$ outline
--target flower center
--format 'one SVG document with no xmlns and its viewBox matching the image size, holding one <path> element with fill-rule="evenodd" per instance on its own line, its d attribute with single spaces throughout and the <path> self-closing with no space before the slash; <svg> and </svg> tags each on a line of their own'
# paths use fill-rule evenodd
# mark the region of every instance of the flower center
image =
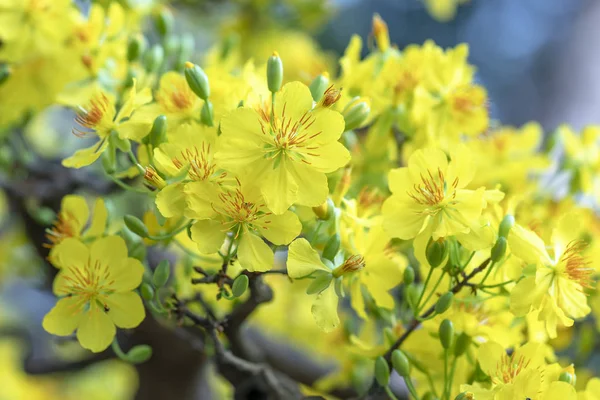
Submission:
<svg viewBox="0 0 600 400">
<path fill-rule="evenodd" d="M 79 233 L 76 229 L 76 219 L 72 214 L 68 212 L 63 211 L 59 213 L 59 214 L 51 229 L 46 230 L 46 238 L 52 243 L 48 244 L 44 244 L 44 247 L 49 248 L 54 246 L 66 238 L 72 237 L 76 237 Z"/>
<path fill-rule="evenodd" d="M 107 305 L 101 298 L 113 293 L 112 286 L 116 282 L 111 276 L 108 265 L 102 265 L 99 260 L 92 264 L 88 261 L 83 267 L 77 266 L 68 267 L 70 274 L 63 277 L 67 283 L 66 290 L 68 295 L 80 297 L 84 304 L 95 301 L 99 301 L 107 312 Z"/>
<path fill-rule="evenodd" d="M 564 263 L 565 267 L 565 272 L 569 279 L 580 284 L 582 287 L 591 288 L 591 284 L 593 269 L 589 267 L 590 262 L 583 256 L 581 254 L 587 245 L 585 242 L 579 240 L 575 240 L 570 242 L 561 257 L 559 263 Z"/>
<path fill-rule="evenodd" d="M 157 101 L 162 107 L 162 108 L 168 112 L 174 112 L 172 113 L 187 111 L 193 108 L 196 100 L 196 96 L 187 85 L 186 80 L 182 80 L 171 83 L 171 87 L 161 90 L 157 94 Z"/>
<path fill-rule="evenodd" d="M 332 272 L 333 276 L 337 278 L 338 277 L 347 274 L 360 271 L 366 266 L 364 258 L 362 255 L 352 255 L 347 259 L 338 267 Z"/>
<path fill-rule="evenodd" d="M 235 230 L 237 236 L 241 227 L 246 224 L 252 227 L 256 223 L 259 218 L 273 214 L 270 212 L 261 211 L 266 207 L 264 204 L 259 204 L 247 201 L 238 186 L 235 191 L 231 191 L 220 193 L 219 196 L 221 203 L 220 209 L 213 207 L 216 212 L 226 217 L 223 223 L 224 231 L 228 231 Z M 262 228 L 267 229 L 270 220 L 259 221 L 264 224 Z"/>
<path fill-rule="evenodd" d="M 216 165 L 213 161 L 211 150 L 211 144 L 203 141 L 200 147 L 196 146 L 181 151 L 181 158 L 190 164 L 189 177 L 192 179 L 198 181 L 203 181 L 210 177 L 215 171 Z M 175 166 L 179 169 L 183 168 L 184 163 L 175 157 L 172 161 Z"/>
<path fill-rule="evenodd" d="M 110 108 L 111 104 L 109 98 L 103 93 L 99 93 L 91 99 L 87 109 L 81 108 L 77 114 L 75 121 L 81 126 L 88 129 L 94 130 L 100 135 L 108 133 L 110 126 L 105 126 L 106 115 Z M 86 132 L 76 128 L 73 128 L 73 133 L 78 136 L 85 136 Z"/>
<path fill-rule="evenodd" d="M 523 356 L 516 357 L 515 352 L 510 356 L 504 354 L 498 364 L 497 369 L 496 376 L 492 378 L 493 383 L 497 384 L 502 383 L 506 384 L 513 383 L 515 378 L 529 365 L 530 361 Z"/>
<path fill-rule="evenodd" d="M 438 173 L 435 175 L 428 170 L 426 175 L 421 174 L 421 183 L 413 185 L 413 192 L 409 191 L 408 195 L 418 203 L 427 206 L 432 206 L 439 205 L 444 201 L 447 196 L 448 188 L 444 175 L 440 168 L 438 168 Z M 458 179 L 457 177 L 451 185 L 450 199 L 456 197 L 456 188 L 458 184 Z"/>
</svg>

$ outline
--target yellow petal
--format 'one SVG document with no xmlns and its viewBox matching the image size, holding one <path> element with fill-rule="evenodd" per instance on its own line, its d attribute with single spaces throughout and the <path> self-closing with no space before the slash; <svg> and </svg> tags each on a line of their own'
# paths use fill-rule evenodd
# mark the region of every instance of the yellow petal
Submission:
<svg viewBox="0 0 600 400">
<path fill-rule="evenodd" d="M 303 238 L 299 238 L 290 244 L 288 251 L 288 258 L 287 263 L 288 275 L 292 278 L 296 279 L 306 277 L 316 270 L 321 270 L 331 273 L 331 270 L 322 263 L 319 255 L 316 250 L 313 249 L 308 241 Z"/>
<path fill-rule="evenodd" d="M 305 160 L 309 163 L 310 167 L 320 172 L 327 173 L 331 173 L 344 166 L 350 161 L 351 157 L 347 148 L 342 144 L 336 141 L 331 143 L 319 146 L 318 148 L 311 148 L 310 150 L 300 149 L 299 151 L 303 156 Z"/>
<path fill-rule="evenodd" d="M 269 215 L 259 218 L 254 224 L 261 234 L 272 243 L 276 245 L 283 245 L 289 243 L 299 235 L 302 227 L 297 215 L 290 211 L 287 211 L 280 215 Z"/>
<path fill-rule="evenodd" d="M 312 124 L 307 125 L 307 129 L 303 132 L 309 137 L 313 137 L 314 144 L 323 145 L 337 143 L 345 129 L 345 122 L 343 116 L 338 112 L 328 108 L 320 107 L 311 112 L 312 118 L 311 120 Z"/>
<path fill-rule="evenodd" d="M 320 293 L 317 297 L 311 308 L 312 313 L 316 323 L 324 332 L 331 332 L 339 325 L 340 321 L 337 312 L 338 300 L 333 281 L 329 286 L 329 287 Z"/>
<path fill-rule="evenodd" d="M 313 207 L 319 206 L 325 202 L 329 193 L 328 183 L 325 174 L 314 169 L 309 166 L 302 163 L 289 163 L 289 172 L 298 188 L 296 195 L 298 204 Z"/>
<path fill-rule="evenodd" d="M 280 165 L 269 171 L 267 176 L 262 178 L 261 189 L 261 193 L 268 208 L 275 214 L 283 214 L 296 200 L 298 196 L 298 188 L 300 184 L 295 181 L 287 169 L 291 162 L 282 158 Z M 315 205 L 320 205 L 324 200 Z"/>
<path fill-rule="evenodd" d="M 478 358 L 477 358 L 483 371 L 490 377 L 495 377 L 501 361 L 506 355 L 505 351 L 499 343 L 493 342 L 486 342 L 479 347 Z"/>
<path fill-rule="evenodd" d="M 108 146 L 108 140 L 102 140 L 90 147 L 76 151 L 72 156 L 67 158 L 62 161 L 62 165 L 68 168 L 79 168 L 90 165 L 96 161 L 100 157 L 102 153 Z"/>
<path fill-rule="evenodd" d="M 205 181 L 199 181 L 195 182 L 187 183 L 183 189 L 186 197 L 186 206 L 187 204 L 185 215 L 191 219 L 208 219 L 214 217 L 216 213 L 213 207 L 214 202 L 218 204 L 220 200 L 218 196 L 220 192 L 218 185 L 213 182 Z"/>
<path fill-rule="evenodd" d="M 238 259 L 242 267 L 252 272 L 261 272 L 270 270 L 274 264 L 274 254 L 270 247 L 258 236 L 246 229 L 243 233 L 238 248 Z"/>
<path fill-rule="evenodd" d="M 86 237 L 95 237 L 100 236 L 105 232 L 108 216 L 108 212 L 106 208 L 105 204 L 102 198 L 98 198 L 95 203 L 93 211 L 92 221 L 90 226 L 86 233 Z"/>
<path fill-rule="evenodd" d="M 54 266 L 61 268 L 82 267 L 88 263 L 90 254 L 88 247 L 76 238 L 66 238 L 57 245 L 52 248 L 49 257 Z"/>
<path fill-rule="evenodd" d="M 386 199 L 382 207 L 383 221 L 383 228 L 391 236 L 406 240 L 412 239 L 421 232 L 429 218 L 428 216 L 422 214 L 423 209 L 420 205 L 416 203 L 405 193 L 398 193 Z"/>
<path fill-rule="evenodd" d="M 264 143 L 270 143 L 271 141 L 268 136 L 270 132 L 263 132 L 258 113 L 254 109 L 246 107 L 240 107 L 230 112 L 223 117 L 221 121 L 221 128 L 222 136 L 218 138 L 219 144 L 219 151 L 222 150 L 221 138 L 234 138 L 246 141 L 250 144 L 260 145 Z"/>
<path fill-rule="evenodd" d="M 280 118 L 284 115 L 287 120 L 289 118 L 293 123 L 298 121 L 302 118 L 304 114 L 312 108 L 313 102 L 312 96 L 308 87 L 300 82 L 295 81 L 285 84 L 280 92 L 275 96 L 275 106 L 274 113 L 276 117 Z"/>
<path fill-rule="evenodd" d="M 109 310 L 108 315 L 116 326 L 122 328 L 133 328 L 138 326 L 142 322 L 145 317 L 145 310 L 141 298 L 137 293 L 131 292 L 127 292 L 125 293 L 117 293 L 110 295 L 106 298 L 106 304 Z"/>
<path fill-rule="evenodd" d="M 220 249 L 226 237 L 226 232 L 224 232 L 222 224 L 216 220 L 200 220 L 193 224 L 191 228 L 191 238 L 197 245 L 199 251 L 203 254 L 214 254 Z"/>
<path fill-rule="evenodd" d="M 355 311 L 360 318 L 367 320 L 367 316 L 365 310 L 365 306 L 364 299 L 362 293 L 361 282 L 357 278 L 350 286 L 351 306 Z M 331 285 L 335 284 L 332 281 Z"/>
<path fill-rule="evenodd" d="M 174 184 L 168 185 L 161 190 L 157 195 L 155 201 L 157 207 L 161 214 L 166 218 L 181 217 L 186 209 L 186 199 L 184 191 L 184 183 L 176 183 Z"/>
<path fill-rule="evenodd" d="M 546 400 L 576 400 L 578 399 L 576 390 L 573 386 L 565 382 L 556 381 L 551 383 L 543 398 Z M 600 392 L 593 392 L 596 396 L 600 394 Z"/>
<path fill-rule="evenodd" d="M 67 195 L 62 199 L 60 213 L 63 220 L 68 221 L 72 229 L 75 236 L 79 235 L 83 228 L 87 223 L 89 216 L 89 209 L 86 201 L 82 196 L 74 195 Z"/>
<path fill-rule="evenodd" d="M 550 263 L 550 259 L 546 250 L 544 241 L 535 233 L 517 224 L 515 224 L 511 229 L 508 236 L 508 244 L 513 254 L 524 261 L 529 264 Z"/>
<path fill-rule="evenodd" d="M 127 258 L 128 252 L 124 239 L 118 236 L 108 236 L 99 239 L 92 243 L 90 250 L 90 262 L 94 265 L 97 261 L 100 265 L 107 266 L 119 265 L 123 260 Z"/>
<path fill-rule="evenodd" d="M 83 347 L 97 353 L 106 349 L 112 342 L 116 333 L 116 327 L 108 315 L 95 302 L 90 304 L 90 310 L 84 314 L 80 322 L 77 332 L 77 338 L 81 345 Z"/>
<path fill-rule="evenodd" d="M 108 268 L 111 283 L 109 288 L 117 292 L 128 292 L 138 287 L 141 283 L 145 268 L 139 260 L 132 258 L 123 258 L 118 263 L 110 264 Z"/>
<path fill-rule="evenodd" d="M 529 312 L 538 295 L 535 289 L 536 288 L 535 277 L 528 277 L 518 282 L 516 286 L 512 290 L 510 296 L 510 307 L 512 312 L 517 316 L 524 316 Z"/>
<path fill-rule="evenodd" d="M 407 167 L 391 169 L 388 174 L 388 185 L 392 193 L 404 193 L 409 191 L 413 189 L 413 182 Z"/>
<path fill-rule="evenodd" d="M 69 297 L 60 299 L 54 307 L 44 318 L 42 324 L 43 328 L 49 333 L 60 336 L 67 336 L 73 333 L 77 327 L 83 315 L 83 303 L 80 297 L 76 296 Z"/>
</svg>

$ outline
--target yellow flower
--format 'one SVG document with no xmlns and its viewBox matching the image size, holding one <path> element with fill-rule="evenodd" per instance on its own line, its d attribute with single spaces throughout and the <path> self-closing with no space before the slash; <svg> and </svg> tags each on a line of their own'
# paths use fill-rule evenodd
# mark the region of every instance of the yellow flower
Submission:
<svg viewBox="0 0 600 400">
<path fill-rule="evenodd" d="M 324 202 L 328 194 L 328 185 L 325 173 L 330 173 L 345 165 L 351 159 L 348 150 L 338 141 L 344 129 L 344 119 L 339 113 L 324 107 L 312 108 L 313 102 L 309 88 L 297 81 L 285 85 L 282 91 L 276 94 L 273 120 L 265 113 L 249 108 L 239 108 L 224 116 L 221 123 L 222 134 L 218 140 L 218 150 L 215 157 L 224 168 L 238 174 L 243 182 L 251 182 L 258 185 L 268 207 L 276 214 L 282 214 L 294 203 L 310 206 L 318 206 Z"/>
<path fill-rule="evenodd" d="M 226 173 L 219 169 L 214 159 L 215 145 L 217 135 L 216 128 L 208 127 L 194 123 L 180 125 L 170 136 L 169 141 L 154 149 L 154 161 L 157 169 L 167 177 L 172 178 L 179 176 L 187 171 L 185 180 L 168 185 L 159 192 L 156 198 L 156 204 L 162 215 L 167 218 L 180 217 L 186 212 L 186 203 L 185 194 L 186 190 L 192 196 L 196 193 L 208 192 L 218 190 L 213 186 L 225 180 Z"/>
<path fill-rule="evenodd" d="M 93 215 L 90 226 L 86 229 L 85 228 L 89 218 L 89 209 L 86 201 L 82 196 L 74 195 L 66 195 L 61 202 L 61 208 L 54 223 L 52 228 L 48 229 L 46 236 L 50 243 L 45 245 L 47 247 L 53 247 L 62 241 L 67 238 L 96 238 L 103 234 L 106 227 L 107 217 L 107 211 L 103 199 L 98 198 L 94 204 Z"/>
<path fill-rule="evenodd" d="M 389 185 L 393 195 L 383 203 L 384 228 L 391 236 L 410 240 L 426 229 L 431 229 L 433 240 L 461 233 L 468 233 L 473 225 L 478 219 L 485 204 L 484 197 L 484 189 L 472 190 L 464 189 L 470 182 L 474 172 L 467 154 L 463 148 L 452 155 L 452 160 L 448 161 L 445 153 L 438 149 L 425 149 L 415 151 L 408 160 L 408 167 L 391 170 L 389 174 Z"/>
<path fill-rule="evenodd" d="M 592 378 L 587 383 L 585 391 L 578 392 L 577 400 L 600 400 L 600 378 Z"/>
<path fill-rule="evenodd" d="M 580 134 L 576 134 L 568 125 L 563 125 L 558 128 L 557 133 L 561 142 L 564 146 L 565 158 L 564 167 L 572 171 L 574 180 L 572 184 L 574 189 L 589 193 L 593 190 L 593 182 L 594 178 L 600 171 L 600 127 L 596 126 L 589 126 L 583 129 Z"/>
<path fill-rule="evenodd" d="M 509 235 L 509 244 L 514 255 L 520 258 L 526 263 L 535 265 L 537 269 L 534 276 L 526 276 L 511 290 L 511 309 L 518 316 L 522 316 L 533 310 L 539 311 L 539 319 L 545 322 L 548 335 L 554 339 L 557 335 L 557 325 L 571 326 L 576 318 L 584 318 L 591 310 L 587 303 L 587 297 L 584 292 L 584 288 L 590 287 L 593 270 L 584 254 L 586 244 L 578 239 L 579 218 L 574 214 L 567 214 L 560 219 L 552 235 L 553 250 L 551 256 L 547 251 L 544 242 L 534 233 L 516 225 L 512 229 Z"/>
<path fill-rule="evenodd" d="M 141 282 L 145 267 L 137 260 L 127 257 L 127 249 L 123 239 L 115 235 L 98 239 L 89 247 L 74 238 L 67 238 L 59 244 L 61 257 L 58 261 L 61 269 L 54 282 L 54 293 L 61 297 L 54 308 L 44 317 L 43 326 L 47 332 L 60 336 L 69 336 L 77 328 L 77 339 L 83 347 L 94 352 L 101 352 L 110 345 L 116 333 L 116 326 L 122 328 L 132 328 L 138 326 L 145 317 L 145 311 L 140 296 L 133 291 Z"/>
<path fill-rule="evenodd" d="M 96 92 L 90 100 L 88 106 L 80 108 L 76 121 L 82 128 L 74 128 L 73 132 L 79 136 L 84 136 L 91 131 L 97 135 L 100 140 L 91 147 L 79 150 L 72 156 L 63 160 L 62 164 L 66 167 L 79 168 L 89 165 L 96 161 L 109 144 L 109 138 L 112 132 L 116 131 L 121 138 L 125 139 L 136 138 L 132 133 L 133 124 L 130 119 L 133 112 L 143 104 L 151 101 L 150 90 L 146 88 L 139 92 L 136 91 L 135 79 L 133 85 L 128 94 L 127 98 L 117 113 L 115 99 L 103 91 Z"/>
<path fill-rule="evenodd" d="M 289 244 L 300 232 L 301 225 L 296 215 L 290 211 L 277 215 L 273 214 L 266 206 L 257 189 L 238 185 L 232 188 L 224 187 L 217 190 L 212 189 L 197 191 L 193 188 L 186 188 L 187 199 L 189 211 L 189 217 L 197 220 L 191 228 L 192 239 L 198 246 L 199 251 L 204 254 L 216 253 L 221 247 L 229 232 L 238 240 L 237 253 L 239 261 L 242 267 L 250 271 L 266 271 L 271 269 L 274 264 L 274 257 L 273 250 L 262 240 L 261 235 L 275 245 Z"/>
</svg>

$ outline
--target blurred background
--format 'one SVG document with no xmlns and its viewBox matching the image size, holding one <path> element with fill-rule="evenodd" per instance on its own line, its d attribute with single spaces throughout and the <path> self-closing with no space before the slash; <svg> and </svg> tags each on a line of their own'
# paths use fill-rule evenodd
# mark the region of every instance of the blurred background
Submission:
<svg viewBox="0 0 600 400">
<path fill-rule="evenodd" d="M 240 57 L 264 60 L 277 48 L 285 64 L 286 79 L 299 79 L 307 82 L 326 70 L 333 76 L 340 67 L 334 62 L 344 51 L 352 35 L 357 34 L 368 44 L 373 45 L 370 35 L 373 14 L 378 13 L 388 23 L 391 39 L 400 49 L 411 43 L 421 44 L 429 38 L 444 48 L 465 42 L 470 46 L 470 62 L 478 68 L 477 79 L 488 89 L 492 118 L 505 124 L 519 126 L 531 120 L 539 121 L 548 132 L 561 123 L 569 123 L 577 130 L 588 124 L 599 123 L 600 93 L 600 55 L 595 46 L 600 35 L 600 2 L 596 0 L 281 0 L 189 1 L 169 2 L 177 23 L 175 30 L 194 37 L 196 53 L 209 58 L 211 51 L 225 51 L 234 46 L 241 50 Z M 0 315 L 0 355 L 0 399 L 115 399 L 150 398 L 138 391 L 138 369 L 117 361 L 80 361 L 82 355 L 65 343 L 58 350 L 65 356 L 59 361 L 48 356 L 49 336 L 41 329 L 41 320 L 54 302 L 53 295 L 38 289 L 39 283 L 48 280 L 43 271 L 44 261 L 35 250 L 35 245 L 44 241 L 30 228 L 37 222 L 31 218 L 23 228 L 7 212 L 0 225 L 0 278 L 2 285 Z M 226 386 L 211 378 L 202 398 L 228 398 Z M 150 0 L 121 0 L 125 7 L 145 7 L 157 3 Z M 89 10 L 90 1 L 76 0 L 77 5 L 84 14 Z M 9 210 L 9 198 L 0 195 L 1 209 Z M 21 210 L 36 204 L 13 204 L 11 210 Z M 155 379 L 172 379 L 170 385 L 177 386 L 177 378 L 160 376 Z M 69 119 L 63 124 L 67 134 L 71 128 Z M 63 147 L 62 141 L 53 146 Z"/>
</svg>

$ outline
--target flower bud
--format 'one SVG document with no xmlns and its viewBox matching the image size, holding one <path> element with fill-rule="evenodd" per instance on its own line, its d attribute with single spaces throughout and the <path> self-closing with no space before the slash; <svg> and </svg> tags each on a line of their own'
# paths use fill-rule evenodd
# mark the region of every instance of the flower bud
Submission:
<svg viewBox="0 0 600 400">
<path fill-rule="evenodd" d="M 140 286 L 140 291 L 141 295 L 144 300 L 149 301 L 153 299 L 154 297 L 154 291 L 153 287 L 149 284 L 145 282 Z"/>
<path fill-rule="evenodd" d="M 344 263 L 333 270 L 333 276 L 337 278 L 343 275 L 352 273 L 357 272 L 361 270 L 365 267 L 365 262 L 363 256 L 359 255 L 352 255 L 344 261 Z"/>
<path fill-rule="evenodd" d="M 306 294 L 310 295 L 319 293 L 328 288 L 331 283 L 333 276 L 329 273 L 324 272 L 318 274 L 312 281 L 309 285 L 306 290 Z"/>
<path fill-rule="evenodd" d="M 154 271 L 153 276 L 153 283 L 156 288 L 164 287 L 169 278 L 170 274 L 170 265 L 168 260 L 163 259 L 158 265 Z"/>
<path fill-rule="evenodd" d="M 149 134 L 149 141 L 153 148 L 157 147 L 161 144 L 166 141 L 167 121 L 167 117 L 163 115 L 159 115 L 159 116 L 155 118 L 151 130 Z"/>
<path fill-rule="evenodd" d="M 565 382 L 571 385 L 575 384 L 574 383 L 574 376 L 570 373 L 566 371 L 563 371 L 560 375 L 558 380 L 562 382 Z"/>
<path fill-rule="evenodd" d="M 420 291 L 418 289 L 415 285 L 411 285 L 406 288 L 406 296 L 407 302 L 409 306 L 412 310 L 416 310 L 418 300 L 420 295 Z"/>
<path fill-rule="evenodd" d="M 319 102 L 323 96 L 328 87 L 329 83 L 329 79 L 325 74 L 321 74 L 316 77 L 311 83 L 309 87 L 311 92 L 312 97 L 315 102 Z"/>
<path fill-rule="evenodd" d="M 118 135 L 116 131 L 113 130 L 110 135 L 110 142 L 117 148 L 123 152 L 129 152 L 131 149 L 131 144 L 129 140 L 127 139 L 123 139 Z"/>
<path fill-rule="evenodd" d="M 448 249 L 444 240 L 443 239 L 433 240 L 431 237 L 426 249 L 426 256 L 427 260 L 432 268 L 438 267 L 443 261 L 447 255 Z"/>
<path fill-rule="evenodd" d="M 0 85 L 4 83 L 10 77 L 11 73 L 11 69 L 7 64 L 4 64 L 0 65 Z"/>
<path fill-rule="evenodd" d="M 333 262 L 339 250 L 341 242 L 340 234 L 336 232 L 326 243 L 322 254 L 323 258 L 328 259 Z"/>
<path fill-rule="evenodd" d="M 471 337 L 465 333 L 463 332 L 457 337 L 454 350 L 454 354 L 457 358 L 458 357 L 465 353 L 471 343 Z"/>
<path fill-rule="evenodd" d="M 208 78 L 206 74 L 203 69 L 199 66 L 190 62 L 185 62 L 184 74 L 187 82 L 191 90 L 200 98 L 204 100 L 207 100 L 210 94 L 210 87 Z"/>
<path fill-rule="evenodd" d="M 112 175 L 116 170 L 116 153 L 114 145 L 109 145 L 107 149 L 103 153 L 101 157 L 101 162 L 104 169 L 107 174 Z"/>
<path fill-rule="evenodd" d="M 507 238 L 508 235 L 510 230 L 514 224 L 515 223 L 515 219 L 513 215 L 506 215 L 501 222 L 499 228 L 499 236 L 502 237 Z"/>
<path fill-rule="evenodd" d="M 327 200 L 319 206 L 315 207 L 312 208 L 313 211 L 318 218 L 322 220 L 326 220 L 330 219 L 333 214 L 334 209 L 335 207 L 331 198 L 327 198 Z"/>
<path fill-rule="evenodd" d="M 247 289 L 249 285 L 249 279 L 247 275 L 241 274 L 234 281 L 231 287 L 233 296 L 235 297 L 239 297 L 244 294 Z"/>
<path fill-rule="evenodd" d="M 448 349 L 452 346 L 454 337 L 454 329 L 453 324 L 450 320 L 446 319 L 440 324 L 439 331 L 439 335 L 440 341 L 444 349 Z"/>
<path fill-rule="evenodd" d="M 127 357 L 126 361 L 128 361 L 134 364 L 139 364 L 144 362 L 148 360 L 152 355 L 152 348 L 148 345 L 139 345 L 134 347 L 127 353 L 126 357 Z"/>
<path fill-rule="evenodd" d="M 172 12 L 166 8 L 162 8 L 159 12 L 155 14 L 154 19 L 154 23 L 156 28 L 158 32 L 161 37 L 165 37 L 173 31 L 174 19 Z"/>
<path fill-rule="evenodd" d="M 283 68 L 282 61 L 277 52 L 274 52 L 272 56 L 268 58 L 267 65 L 267 78 L 268 88 L 273 94 L 280 90 L 282 84 L 283 78 Z"/>
<path fill-rule="evenodd" d="M 138 60 L 142 54 L 146 51 L 147 45 L 147 41 L 144 35 L 138 33 L 129 38 L 129 41 L 127 51 L 127 58 L 130 62 Z"/>
<path fill-rule="evenodd" d="M 390 374 L 390 370 L 387 361 L 381 356 L 376 359 L 375 366 L 375 377 L 379 385 L 385 387 L 389 384 Z"/>
<path fill-rule="evenodd" d="M 333 85 L 330 85 L 324 93 L 319 103 L 320 106 L 327 108 L 331 107 L 334 104 L 341 98 L 341 90 L 339 89 L 335 89 Z"/>
<path fill-rule="evenodd" d="M 455 397 L 455 400 L 474 400 L 476 399 L 474 394 L 471 392 L 462 392 Z"/>
<path fill-rule="evenodd" d="M 152 166 L 146 166 L 144 173 L 144 180 L 146 184 L 152 188 L 158 189 L 160 190 L 167 186 L 166 182 L 157 172 Z"/>
<path fill-rule="evenodd" d="M 379 50 L 383 52 L 387 50 L 390 46 L 390 42 L 388 29 L 387 25 L 381 18 L 378 13 L 373 16 L 372 27 L 372 33 L 376 40 Z"/>
<path fill-rule="evenodd" d="M 129 251 L 129 256 L 142 262 L 146 259 L 147 251 L 146 246 L 141 242 L 136 242 L 131 245 L 131 247 Z"/>
<path fill-rule="evenodd" d="M 491 257 L 490 257 L 492 262 L 496 262 L 500 260 L 504 255 L 506 251 L 507 246 L 507 242 L 506 238 L 501 236 L 498 239 L 491 251 Z"/>
<path fill-rule="evenodd" d="M 449 291 L 444 294 L 440 297 L 435 305 L 435 312 L 438 314 L 442 314 L 449 309 L 452 304 L 454 295 L 453 293 Z"/>
<path fill-rule="evenodd" d="M 149 237 L 149 233 L 148 229 L 141 220 L 136 217 L 132 215 L 125 215 L 124 220 L 125 224 L 130 231 L 134 233 L 143 238 Z"/>
<path fill-rule="evenodd" d="M 201 122 L 205 125 L 211 127 L 213 126 L 213 107 L 212 103 L 208 100 L 206 100 L 201 110 Z"/>
<path fill-rule="evenodd" d="M 392 352 L 391 358 L 393 367 L 396 372 L 402 377 L 410 377 L 410 363 L 408 359 L 404 353 L 401 350 L 397 349 Z"/>
<path fill-rule="evenodd" d="M 403 279 L 405 285 L 407 286 L 413 283 L 415 278 L 415 274 L 414 270 L 411 266 L 407 266 L 404 272 Z"/>
<path fill-rule="evenodd" d="M 361 102 L 357 102 L 350 107 L 344 110 L 343 114 L 345 122 L 345 131 L 353 130 L 362 126 L 367 119 L 370 113 L 370 107 L 368 103 L 364 101 L 359 101 Z"/>
<path fill-rule="evenodd" d="M 162 46 L 158 45 L 154 45 L 144 56 L 144 65 L 145 69 L 149 72 L 154 72 L 158 71 L 164 60 L 164 50 Z"/>
</svg>

